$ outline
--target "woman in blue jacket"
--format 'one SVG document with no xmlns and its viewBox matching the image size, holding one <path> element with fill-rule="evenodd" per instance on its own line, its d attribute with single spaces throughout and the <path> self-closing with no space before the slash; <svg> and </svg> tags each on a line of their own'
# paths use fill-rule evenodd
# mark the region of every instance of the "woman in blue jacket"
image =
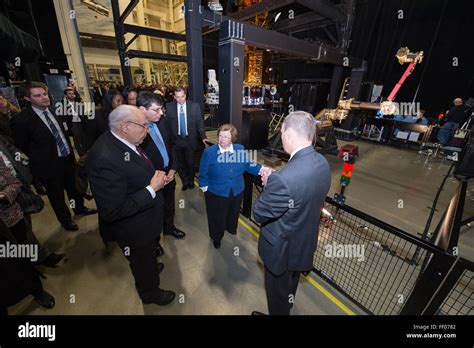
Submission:
<svg viewBox="0 0 474 348">
<path fill-rule="evenodd" d="M 232 124 L 224 124 L 218 130 L 218 144 L 208 147 L 203 153 L 201 158 L 199 176 L 199 186 L 205 194 L 206 209 L 207 213 L 209 232 L 211 238 L 216 249 L 220 248 L 225 229 L 230 233 L 235 235 L 237 230 L 238 220 L 244 187 L 244 180 L 243 175 L 245 171 L 254 175 L 261 175 L 270 170 L 250 160 L 248 150 L 247 152 L 241 144 L 232 143 L 237 140 L 237 130 Z"/>
</svg>

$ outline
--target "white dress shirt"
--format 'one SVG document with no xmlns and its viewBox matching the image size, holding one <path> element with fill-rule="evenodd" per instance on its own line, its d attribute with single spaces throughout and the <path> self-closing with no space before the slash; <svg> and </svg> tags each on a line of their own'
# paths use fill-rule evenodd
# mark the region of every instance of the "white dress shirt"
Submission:
<svg viewBox="0 0 474 348">
<path fill-rule="evenodd" d="M 140 153 L 137 151 L 136 146 L 125 139 L 122 138 L 116 134 L 112 131 L 111 130 L 112 135 L 117 138 L 117 139 L 123 143 L 133 151 L 139 156 L 141 157 Z M 156 197 L 156 193 L 152 187 L 150 186 L 152 185 L 150 185 L 146 186 L 146 188 L 150 193 L 153 199 Z"/>
<path fill-rule="evenodd" d="M 293 159 L 292 158 L 296 153 L 304 148 L 308 147 L 308 145 L 302 147 L 300 147 L 295 150 L 291 153 L 290 158 L 289 160 Z"/>
<path fill-rule="evenodd" d="M 66 99 L 67 100 L 67 104 L 68 116 L 72 116 L 72 122 L 75 123 L 80 123 L 81 121 L 81 120 L 77 112 L 76 111 L 76 102 L 72 102 Z"/>
</svg>

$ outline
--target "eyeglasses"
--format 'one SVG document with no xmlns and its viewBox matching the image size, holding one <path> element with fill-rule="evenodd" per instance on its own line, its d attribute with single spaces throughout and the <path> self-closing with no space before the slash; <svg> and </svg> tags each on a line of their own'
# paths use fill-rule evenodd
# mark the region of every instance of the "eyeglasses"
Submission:
<svg viewBox="0 0 474 348">
<path fill-rule="evenodd" d="M 224 139 L 231 139 L 232 137 L 233 136 L 222 135 L 220 133 L 218 137 Z"/>
<path fill-rule="evenodd" d="M 163 111 L 163 107 L 159 107 L 155 109 L 149 108 L 151 109 L 147 109 L 155 112 Z"/>
<path fill-rule="evenodd" d="M 127 121 L 127 123 L 131 123 L 141 127 L 145 130 L 148 129 L 149 123 L 142 124 L 136 123 L 132 121 Z"/>
</svg>

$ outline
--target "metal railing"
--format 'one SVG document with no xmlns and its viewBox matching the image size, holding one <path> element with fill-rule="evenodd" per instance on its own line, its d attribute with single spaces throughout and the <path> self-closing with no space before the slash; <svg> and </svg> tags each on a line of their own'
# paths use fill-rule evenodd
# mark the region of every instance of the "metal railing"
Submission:
<svg viewBox="0 0 474 348">
<path fill-rule="evenodd" d="M 472 315 L 474 302 L 473 296 L 474 292 L 474 280 L 473 282 L 474 269 L 471 264 L 466 264 L 463 273 L 458 279 L 454 286 L 444 300 L 442 304 L 437 311 L 436 314 L 441 315 Z"/>
<path fill-rule="evenodd" d="M 470 181 L 467 186 L 466 194 L 466 198 L 464 204 L 464 208 L 462 220 L 461 225 L 462 226 L 469 224 L 474 221 L 474 180 L 470 180 Z"/>
<path fill-rule="evenodd" d="M 387 315 L 412 314 L 473 315 L 474 263 L 464 259 L 426 240 L 421 239 L 347 205 L 340 205 L 334 199 L 327 197 L 324 207 L 331 218 L 321 219 L 317 245 L 313 262 L 313 271 L 346 296 L 362 310 L 368 314 Z M 242 208 L 242 214 L 258 225 L 252 218 L 251 211 L 252 204 L 263 189 L 249 175 L 246 179 L 246 187 Z M 444 216 L 450 223 L 454 223 L 453 215 L 459 218 L 463 215 L 455 209 Z M 465 197 L 464 193 L 457 191 L 457 197 Z M 467 185 L 460 185 L 460 190 L 465 189 Z M 456 236 L 450 240 L 458 241 Z"/>
</svg>

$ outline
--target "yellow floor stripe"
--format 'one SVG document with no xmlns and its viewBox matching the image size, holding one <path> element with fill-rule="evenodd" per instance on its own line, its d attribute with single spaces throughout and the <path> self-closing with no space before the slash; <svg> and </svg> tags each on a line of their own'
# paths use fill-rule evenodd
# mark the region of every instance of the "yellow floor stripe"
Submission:
<svg viewBox="0 0 474 348">
<path fill-rule="evenodd" d="M 254 229 L 241 219 L 239 217 L 239 223 L 255 236 L 258 240 L 260 234 Z"/>
<path fill-rule="evenodd" d="M 314 279 L 308 275 L 304 277 L 315 287 L 319 290 L 335 304 L 348 315 L 357 315 L 345 305 L 341 302 L 323 287 Z"/>
<path fill-rule="evenodd" d="M 313 278 L 308 275 L 309 276 L 305 276 L 306 280 L 322 293 L 331 301 L 343 311 L 347 314 L 350 315 L 356 315 L 356 313 L 355 313 L 340 301 L 333 295 L 328 291 Z M 258 239 L 259 237 L 259 232 L 257 231 L 243 220 L 239 217 L 239 223 L 246 229 L 251 233 Z M 197 186 L 197 182 L 196 180 L 196 184 Z"/>
</svg>

